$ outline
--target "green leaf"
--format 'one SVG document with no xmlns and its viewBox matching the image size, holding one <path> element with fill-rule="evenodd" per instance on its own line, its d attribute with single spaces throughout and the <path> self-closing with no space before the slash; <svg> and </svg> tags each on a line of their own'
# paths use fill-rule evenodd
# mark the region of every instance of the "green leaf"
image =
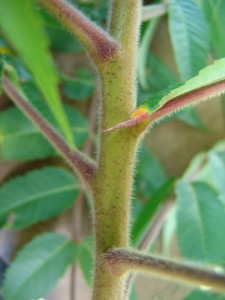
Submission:
<svg viewBox="0 0 225 300">
<path fill-rule="evenodd" d="M 158 189 L 143 207 L 143 208 L 139 214 L 134 224 L 131 235 L 132 240 L 134 245 L 137 245 L 144 233 L 147 229 L 152 218 L 154 214 L 159 207 L 162 202 L 166 200 L 174 185 L 174 179 L 170 178 L 171 179 L 167 180 L 165 184 Z"/>
<path fill-rule="evenodd" d="M 43 158 L 50 156 L 56 155 L 56 151 L 44 137 L 37 127 L 31 123 L 23 113 L 18 108 L 11 108 L 3 112 L 0 112 L 0 129 L 2 133 L 2 137 L 0 140 L 0 147 L 2 150 L 3 158 L 6 160 L 31 160 Z M 83 145 L 88 135 L 88 123 L 80 113 L 70 106 L 65 106 L 65 110 L 70 123 L 71 128 L 76 140 L 78 149 Z M 56 129 L 60 130 L 55 120 L 46 104 L 42 100 L 41 96 L 36 89 L 32 81 L 27 81 L 22 84 L 22 88 L 29 100 L 38 110 Z"/>
<path fill-rule="evenodd" d="M 98 23 L 99 24 L 105 25 L 107 16 L 109 0 L 91 0 L 86 1 L 80 0 L 76 2 L 78 2 L 78 8 L 86 15 L 90 17 L 90 19 Z M 71 4 L 74 2 L 70 1 L 72 2 Z"/>
<path fill-rule="evenodd" d="M 200 6 L 205 14 L 208 24 L 209 29 L 210 41 L 212 45 L 214 53 L 217 58 L 221 58 L 225 56 L 225 35 L 224 24 L 225 6 L 225 2 L 221 0 L 196 0 L 197 2 Z"/>
<path fill-rule="evenodd" d="M 73 242 L 62 235 L 51 233 L 46 233 L 34 239 L 19 251 L 15 259 L 7 271 L 3 287 L 4 299 L 11 300 L 30 300 L 36 298 L 43 297 L 54 287 L 56 283 L 64 273 L 69 265 L 71 265 L 75 257 L 75 246 Z"/>
<path fill-rule="evenodd" d="M 145 77 L 148 87 L 148 89 L 143 88 L 141 84 L 140 83 L 138 94 L 138 103 L 142 103 L 149 95 L 152 95 L 168 87 L 168 86 L 176 84 L 177 80 L 175 75 L 171 69 L 158 57 L 151 52 L 148 52 L 145 69 L 144 68 Z"/>
<path fill-rule="evenodd" d="M 149 54 L 149 51 L 150 45 L 152 41 L 157 27 L 159 22 L 159 18 L 155 18 L 149 22 L 148 23 L 144 32 L 142 36 L 138 51 L 138 77 L 140 84 L 144 90 L 148 88 L 148 84 L 146 76 L 146 66 L 147 58 Z"/>
<path fill-rule="evenodd" d="M 19 228 L 28 226 L 42 220 L 46 220 L 61 213 L 73 205 L 79 192 L 77 179 L 70 172 L 58 167 L 50 167 L 39 170 L 30 172 L 25 175 L 14 178 L 0 187 L 0 205 L 1 209 L 0 214 L 0 219 L 11 215 L 12 219 L 12 225 L 11 226 Z"/>
<path fill-rule="evenodd" d="M 142 146 L 139 151 L 138 154 L 138 164 L 135 179 L 135 184 L 137 193 L 140 194 L 144 195 L 148 197 L 165 183 L 166 179 L 166 176 L 164 171 L 156 157 L 152 154 L 149 151 L 146 147 Z"/>
<path fill-rule="evenodd" d="M 156 56 L 152 53 L 148 52 L 148 55 L 146 67 L 144 70 L 145 78 L 148 88 L 147 90 L 143 88 L 143 85 L 139 87 L 138 97 L 138 101 L 141 105 L 142 100 L 143 102 L 149 94 L 153 94 L 158 92 L 163 89 L 169 86 L 178 83 L 175 75 L 169 67 L 165 64 Z M 180 120 L 189 125 L 202 130 L 206 130 L 206 126 L 205 126 L 196 112 L 193 108 L 189 108 L 189 110 L 179 112 L 175 117 Z"/>
<path fill-rule="evenodd" d="M 79 264 L 85 279 L 88 284 L 88 285 L 92 286 L 93 282 L 93 276 L 91 272 L 92 272 L 94 264 L 93 261 L 94 246 L 93 245 L 93 238 L 92 236 L 88 236 L 79 244 L 76 245 L 76 254 L 78 261 Z"/>
<path fill-rule="evenodd" d="M 210 170 L 207 158 L 207 153 L 203 153 L 198 153 L 191 161 L 183 176 L 182 176 L 185 180 L 193 182 L 194 181 L 204 181 L 204 182 L 209 184 L 212 185 L 212 181 L 211 177 Z"/>
<path fill-rule="evenodd" d="M 223 152 L 219 152 L 211 151 L 209 154 L 209 163 L 210 169 L 212 176 L 212 180 L 215 186 L 220 193 L 220 197 L 224 204 L 225 206 L 225 153 Z"/>
<path fill-rule="evenodd" d="M 0 144 L 0 148 L 2 151 L 3 158 L 6 160 L 16 160 L 25 161 L 29 160 L 42 159 L 51 156 L 55 156 L 57 153 L 35 125 L 34 126 L 19 109 L 15 108 L 10 108 L 3 112 L 0 112 L 0 127 L 1 133 Z M 81 147 L 84 143 L 88 135 L 87 122 L 81 114 L 73 108 L 66 106 L 66 111 L 69 119 L 71 123 L 71 127 L 77 142 L 77 147 Z"/>
<path fill-rule="evenodd" d="M 2 154 L 4 160 L 19 160 L 23 161 L 44 158 L 56 154 L 55 150 L 52 147 L 49 143 L 43 136 L 37 128 L 27 118 L 18 108 L 10 108 L 5 111 L 0 113 L 0 128 L 1 132 L 0 147 Z"/>
<path fill-rule="evenodd" d="M 166 217 L 164 221 L 164 225 L 162 229 L 161 237 L 162 247 L 161 245 L 162 251 L 162 255 L 167 256 L 169 256 L 171 251 L 171 246 L 173 243 L 173 239 L 175 234 L 176 228 L 176 217 L 175 219 L 176 211 L 176 207 L 175 202 L 172 207 L 170 207 L 169 211 L 166 215 Z"/>
<path fill-rule="evenodd" d="M 84 142 L 88 136 L 88 123 L 81 113 L 78 112 L 74 107 L 66 105 L 64 105 L 64 108 L 68 119 L 70 124 L 70 128 L 71 128 L 75 138 L 77 146 L 78 147 L 82 146 Z M 42 100 L 42 98 L 40 94 L 37 90 L 35 86 L 32 81 L 28 81 L 23 83 L 22 88 L 29 100 L 48 121 L 52 124 L 54 128 L 56 128 L 63 134 L 62 130 L 60 130 L 60 129 L 48 108 Z"/>
<path fill-rule="evenodd" d="M 137 290 L 135 285 L 133 282 L 130 295 L 129 300 L 137 300 L 138 298 Z"/>
<path fill-rule="evenodd" d="M 64 91 L 65 95 L 69 97 L 72 100 L 81 100 L 86 99 L 92 95 L 94 91 L 94 81 L 93 76 L 89 70 L 87 69 L 78 69 L 76 73 L 76 75 L 74 79 L 73 79 L 63 76 L 64 87 Z"/>
<path fill-rule="evenodd" d="M 182 180 L 178 183 L 176 191 L 177 197 L 177 231 L 179 247 L 183 256 L 189 259 L 209 263 L 217 263 L 221 264 L 225 262 L 225 250 L 224 252 L 225 238 L 224 232 L 225 224 L 225 206 L 221 201 L 217 192 L 212 187 L 205 183 L 201 182 L 196 182 L 191 184 L 186 181 Z"/>
<path fill-rule="evenodd" d="M 204 15 L 197 5 L 193 0 L 186 1 L 182 0 L 171 0 L 169 3 L 169 26 L 170 34 L 172 41 L 173 48 L 175 53 L 175 57 L 179 72 L 182 80 L 186 80 L 192 77 L 197 74 L 199 70 L 206 66 L 208 59 L 209 46 L 208 39 L 208 32 Z"/>
<path fill-rule="evenodd" d="M 71 131 L 62 105 L 57 87 L 59 81 L 58 76 L 48 49 L 49 42 L 45 33 L 42 27 L 42 20 L 35 7 L 34 1 L 26 0 L 21 1 L 13 0 L 0 0 L 0 26 L 4 33 L 21 56 L 33 75 L 38 86 L 46 100 L 57 121 L 65 134 L 71 147 L 74 143 Z"/>
<path fill-rule="evenodd" d="M 193 292 L 186 297 L 185 298 L 184 300 L 225 300 L 225 296 L 215 294 L 205 291 L 204 291 L 197 290 Z"/>
<path fill-rule="evenodd" d="M 184 83 L 178 83 L 177 86 L 169 87 L 167 89 L 160 92 L 154 96 L 150 98 L 143 104 L 138 108 L 143 108 L 152 113 L 158 110 L 164 105 L 170 101 L 178 97 L 188 93 L 194 92 L 194 91 L 207 86 L 213 83 L 219 82 L 225 79 L 225 58 L 216 61 L 211 65 L 201 70 L 198 75 L 192 78 Z M 221 93 L 221 91 L 217 92 L 215 90 L 214 94 L 210 94 L 210 96 L 204 95 L 203 99 L 206 99 L 210 97 L 215 96 Z"/>
<path fill-rule="evenodd" d="M 2 81 L 3 73 L 4 59 L 2 55 L 1 54 L 1 50 L 0 53 L 0 96 L 2 92 Z"/>
</svg>

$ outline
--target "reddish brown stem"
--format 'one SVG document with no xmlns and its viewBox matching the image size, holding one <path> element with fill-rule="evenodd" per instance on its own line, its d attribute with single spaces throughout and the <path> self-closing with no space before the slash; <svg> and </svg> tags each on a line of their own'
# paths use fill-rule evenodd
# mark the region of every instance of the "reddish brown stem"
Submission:
<svg viewBox="0 0 225 300">
<path fill-rule="evenodd" d="M 186 93 L 171 100 L 164 105 L 150 116 L 150 118 L 151 122 L 164 117 L 178 110 L 190 105 L 196 105 L 200 101 L 206 100 L 210 98 L 210 97 L 214 97 L 219 95 L 223 92 L 225 91 L 225 80 L 221 80 L 223 81 L 216 82 L 200 88 L 190 92 Z"/>
<path fill-rule="evenodd" d="M 5 92 L 13 101 L 24 113 L 40 130 L 47 139 L 55 148 L 66 160 L 78 175 L 83 182 L 89 183 L 90 179 L 91 179 L 95 172 L 95 164 L 91 160 L 78 150 L 72 151 L 67 144 L 64 139 L 39 113 L 26 99 L 22 94 L 18 92 L 14 86 L 6 76 L 3 76 L 3 88 Z"/>
<path fill-rule="evenodd" d="M 148 111 L 148 109 L 143 106 L 138 109 L 133 113 L 129 119 L 123 122 L 117 124 L 103 131 L 104 132 L 109 132 L 113 131 L 117 129 L 127 128 L 131 127 L 136 126 L 141 123 L 144 125 L 140 127 L 141 133 L 149 124 L 153 124 L 159 120 L 162 119 L 168 115 L 192 105 L 197 105 L 201 101 L 207 100 L 213 97 L 219 96 L 220 94 L 225 92 L 225 80 L 221 80 L 221 81 L 213 83 L 195 90 L 183 94 L 170 100 L 161 107 L 156 111 L 152 113 Z"/>
<path fill-rule="evenodd" d="M 40 3 L 52 14 L 77 38 L 79 39 L 94 60 L 95 62 L 108 60 L 110 58 L 116 54 L 120 48 L 117 42 L 105 31 L 91 21 L 74 7 L 66 2 L 62 0 L 39 0 Z"/>
</svg>

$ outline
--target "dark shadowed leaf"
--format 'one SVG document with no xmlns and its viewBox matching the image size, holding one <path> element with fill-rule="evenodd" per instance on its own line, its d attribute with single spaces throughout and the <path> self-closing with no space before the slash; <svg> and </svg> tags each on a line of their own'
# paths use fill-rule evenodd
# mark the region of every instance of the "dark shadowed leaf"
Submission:
<svg viewBox="0 0 225 300">
<path fill-rule="evenodd" d="M 73 78 L 63 76 L 64 88 L 65 95 L 72 100 L 84 100 L 91 96 L 93 94 L 94 88 L 94 80 L 93 76 L 89 70 L 87 69 L 78 69 L 76 72 L 76 76 Z"/>
</svg>

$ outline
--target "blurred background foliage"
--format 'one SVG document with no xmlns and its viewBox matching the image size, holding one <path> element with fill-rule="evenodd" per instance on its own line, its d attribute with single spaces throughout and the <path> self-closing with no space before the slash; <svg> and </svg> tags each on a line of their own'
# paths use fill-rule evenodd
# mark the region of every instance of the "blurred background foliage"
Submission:
<svg viewBox="0 0 225 300">
<path fill-rule="evenodd" d="M 92 283 L 93 249 L 93 239 L 89 217 L 92 204 L 86 197 L 76 178 L 39 131 L 7 97 L 2 93 L 0 100 L 0 222 L 2 229 L 0 233 L 0 298 L 20 300 L 42 297 L 48 295 L 46 299 L 60 299 L 60 292 L 64 298 L 74 300 L 76 292 L 82 293 L 82 299 L 89 295 L 89 288 Z M 144 250 L 207 264 L 212 264 L 223 271 L 225 263 L 225 153 L 224 128 L 224 99 L 220 98 L 195 109 L 189 109 L 165 120 L 153 129 L 139 149 L 132 204 L 131 227 L 131 241 L 134 246 Z M 218 0 L 169 0 L 167 15 L 142 23 L 138 59 L 138 104 L 155 93 L 176 83 L 188 79 L 197 74 L 199 70 L 214 60 L 225 56 L 225 31 L 224 26 L 225 2 Z M 80 44 L 51 16 L 37 6 L 35 11 L 42 19 L 45 33 L 50 41 L 50 49 L 55 62 L 61 96 L 66 117 L 70 125 L 76 146 L 94 157 L 98 141 L 96 135 L 97 121 L 97 84 L 93 70 Z M 4 68 L 36 109 L 59 131 L 65 134 L 57 120 L 52 109 L 45 100 L 36 83 L 29 67 L 14 50 L 8 37 L 0 30 L 0 87 Z M 192 290 L 179 285 L 152 280 L 143 293 L 144 280 L 139 280 L 132 290 L 131 299 L 176 299 L 197 300 L 206 299 L 213 300 L 225 298 L 205 290 Z M 108 7 L 108 0 L 80 0 L 71 2 L 99 25 L 105 27 Z M 72 269 L 54 292 L 48 294 L 68 267 L 73 265 Z M 161 1 L 146 1 L 145 4 L 155 4 Z M 10 264 L 4 280 L 2 275 Z M 40 261 L 33 260 L 36 255 L 41 257 Z M 12 291 L 12 280 L 17 282 Z M 16 253 L 16 257 L 12 264 L 9 263 Z M 35 46 L 35 38 L 31 41 Z M 51 231 L 58 233 L 44 233 Z"/>
</svg>

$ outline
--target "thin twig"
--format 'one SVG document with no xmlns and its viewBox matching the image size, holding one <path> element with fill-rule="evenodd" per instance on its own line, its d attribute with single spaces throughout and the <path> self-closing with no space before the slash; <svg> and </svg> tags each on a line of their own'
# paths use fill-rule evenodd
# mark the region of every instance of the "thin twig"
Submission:
<svg viewBox="0 0 225 300">
<path fill-rule="evenodd" d="M 5 92 L 33 123 L 40 129 L 43 134 L 47 139 L 54 147 L 66 160 L 73 169 L 78 175 L 82 181 L 88 183 L 94 174 L 95 170 L 95 163 L 91 161 L 91 160 L 78 150 L 71 150 L 68 145 L 64 139 L 39 113 L 27 100 L 14 86 L 8 78 L 5 75 L 3 78 L 3 88 Z"/>
<path fill-rule="evenodd" d="M 215 289 L 216 291 L 224 293 L 225 291 L 225 274 L 221 272 L 217 272 L 212 269 L 200 266 L 188 264 L 176 261 L 169 260 L 162 258 L 152 256 L 148 256 L 140 253 L 123 249 L 111 249 L 106 253 L 105 257 L 106 263 L 109 267 L 109 271 L 116 275 L 120 276 L 127 272 L 139 272 L 149 273 L 149 275 L 158 276 L 187 284 L 198 286 L 206 286 Z"/>
<path fill-rule="evenodd" d="M 104 130 L 103 132 L 109 132 L 113 131 L 117 129 L 127 128 L 135 126 L 140 123 L 144 124 L 144 129 L 149 125 L 153 125 L 170 114 L 175 113 L 187 107 L 191 106 L 195 106 L 204 101 L 209 100 L 220 95 L 225 93 L 225 79 L 215 82 L 209 84 L 184 93 L 166 101 L 166 103 L 159 108 L 159 109 L 152 113 L 150 111 L 147 107 L 149 103 L 141 106 L 132 114 L 128 120 L 124 121 Z M 169 94 L 165 97 L 170 97 L 170 94 Z M 164 97 L 161 100 L 165 100 Z M 142 132 L 143 130 L 142 126 L 141 128 Z"/>
<path fill-rule="evenodd" d="M 39 0 L 39 2 L 65 26 L 75 37 L 79 39 L 96 63 L 98 60 L 103 61 L 108 59 L 118 52 L 120 48 L 118 44 L 109 34 L 87 18 L 86 16 L 79 11 L 73 6 L 66 2 L 62 0 Z"/>
</svg>

